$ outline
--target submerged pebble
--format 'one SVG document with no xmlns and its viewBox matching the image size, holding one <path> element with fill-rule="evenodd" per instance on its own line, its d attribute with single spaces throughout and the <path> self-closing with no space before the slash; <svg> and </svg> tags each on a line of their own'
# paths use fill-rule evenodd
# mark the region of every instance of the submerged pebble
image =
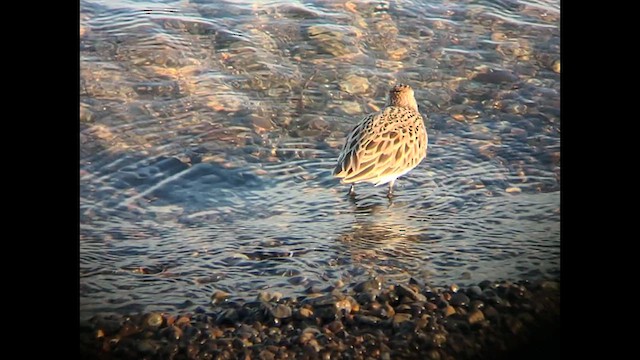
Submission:
<svg viewBox="0 0 640 360">
<path fill-rule="evenodd" d="M 366 92 L 369 88 L 369 82 L 367 78 L 351 74 L 349 74 L 339 83 L 340 89 L 346 92 L 353 94 L 361 94 Z"/>
</svg>

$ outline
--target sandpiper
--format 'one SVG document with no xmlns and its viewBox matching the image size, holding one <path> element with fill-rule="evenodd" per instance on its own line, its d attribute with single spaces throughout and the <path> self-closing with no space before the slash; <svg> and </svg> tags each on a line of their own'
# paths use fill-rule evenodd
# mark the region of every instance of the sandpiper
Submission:
<svg viewBox="0 0 640 360">
<path fill-rule="evenodd" d="M 414 168 L 426 157 L 428 141 L 428 136 L 414 96 L 414 90 L 408 85 L 400 84 L 395 86 L 389 91 L 387 104 L 379 111 L 368 115 L 361 120 L 348 135 L 346 142 L 339 156 L 337 164 L 333 172 L 334 176 L 340 178 L 342 183 L 351 184 L 349 194 L 355 195 L 354 184 L 362 182 L 370 182 L 376 186 L 389 183 L 388 196 L 392 196 L 394 183 L 397 178 L 407 173 Z"/>
</svg>

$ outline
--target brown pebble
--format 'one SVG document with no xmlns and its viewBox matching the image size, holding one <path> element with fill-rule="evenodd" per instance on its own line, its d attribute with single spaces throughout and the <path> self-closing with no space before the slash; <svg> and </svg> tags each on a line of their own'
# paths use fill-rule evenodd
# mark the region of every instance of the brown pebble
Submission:
<svg viewBox="0 0 640 360">
<path fill-rule="evenodd" d="M 345 300 L 337 301 L 335 304 L 336 310 L 339 311 L 344 311 L 345 314 L 347 314 L 351 312 L 351 302 L 347 299 L 343 299 Z"/>
<path fill-rule="evenodd" d="M 474 310 L 468 314 L 468 320 L 470 324 L 474 324 L 483 321 L 485 318 L 483 312 L 480 310 Z"/>
<path fill-rule="evenodd" d="M 401 324 L 411 320 L 412 315 L 411 314 L 403 313 L 397 313 L 399 314 L 395 314 L 393 317 L 392 323 L 394 327 L 399 327 Z"/>
<path fill-rule="evenodd" d="M 416 330 L 422 329 L 426 327 L 429 322 L 430 316 L 426 314 L 422 315 L 420 319 L 419 319 L 415 322 L 415 326 Z"/>
<path fill-rule="evenodd" d="M 386 315 L 389 319 L 390 318 L 394 317 L 395 313 L 395 310 L 387 303 L 385 303 Z"/>
<path fill-rule="evenodd" d="M 251 115 L 251 122 L 253 126 L 256 133 L 261 134 L 271 130 L 275 128 L 275 124 L 268 118 L 260 116 L 255 115 Z"/>
<path fill-rule="evenodd" d="M 268 350 L 262 350 L 259 354 L 259 356 L 260 360 L 274 360 L 275 358 L 275 354 L 272 352 Z"/>
<path fill-rule="evenodd" d="M 433 335 L 432 340 L 435 346 L 436 345 L 438 347 L 442 346 L 447 340 L 446 335 L 445 335 L 441 333 L 437 333 Z"/>
<path fill-rule="evenodd" d="M 335 334 L 344 329 L 344 326 L 341 321 L 337 320 L 335 320 L 327 325 L 327 329 L 328 329 L 333 333 Z"/>
<path fill-rule="evenodd" d="M 317 328 L 313 327 L 306 327 L 302 332 L 298 340 L 300 344 L 306 345 L 310 341 L 320 334 L 320 332 Z"/>
<path fill-rule="evenodd" d="M 447 317 L 452 315 L 456 313 L 456 311 L 454 307 L 450 305 L 446 305 L 448 306 L 444 309 L 444 316 Z"/>
<path fill-rule="evenodd" d="M 211 337 L 215 339 L 215 338 L 219 338 L 223 336 L 224 334 L 224 332 L 220 329 L 217 327 L 213 327 L 210 331 Z"/>
<path fill-rule="evenodd" d="M 299 311 L 299 315 L 304 318 L 308 318 L 312 316 L 313 316 L 313 310 L 306 308 L 301 308 Z"/>
<path fill-rule="evenodd" d="M 176 326 L 183 327 L 190 324 L 191 321 L 189 317 L 183 316 L 179 318 L 175 323 Z"/>
<path fill-rule="evenodd" d="M 543 289 L 548 290 L 559 290 L 560 288 L 560 286 L 558 282 L 550 281 L 542 281 L 539 286 Z"/>
<path fill-rule="evenodd" d="M 441 356 L 437 349 L 433 349 L 428 352 L 428 358 L 432 360 L 440 360 L 441 358 Z"/>
<path fill-rule="evenodd" d="M 229 298 L 230 294 L 226 292 L 218 290 L 216 290 L 212 295 L 212 304 L 217 305 L 224 302 Z"/>
</svg>

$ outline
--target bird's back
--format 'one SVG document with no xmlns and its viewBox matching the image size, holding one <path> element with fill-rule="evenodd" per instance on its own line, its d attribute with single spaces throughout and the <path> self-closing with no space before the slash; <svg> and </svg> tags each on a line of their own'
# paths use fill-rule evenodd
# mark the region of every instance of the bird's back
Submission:
<svg viewBox="0 0 640 360">
<path fill-rule="evenodd" d="M 378 112 L 366 116 L 349 134 L 340 155 L 333 173 L 335 177 L 342 178 L 342 183 L 372 182 L 378 185 L 389 182 L 406 173 L 415 167 L 426 157 L 427 145 L 427 135 L 422 116 L 417 112 L 406 107 L 388 106 Z"/>
</svg>

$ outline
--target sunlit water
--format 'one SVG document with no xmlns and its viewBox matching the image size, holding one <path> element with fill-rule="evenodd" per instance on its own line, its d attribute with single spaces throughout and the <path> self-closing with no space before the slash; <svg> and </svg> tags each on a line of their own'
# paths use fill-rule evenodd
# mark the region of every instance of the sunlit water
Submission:
<svg viewBox="0 0 640 360">
<path fill-rule="evenodd" d="M 485 279 L 533 279 L 560 276 L 560 148 L 559 1 L 431 1 L 366 2 L 324 1 L 80 1 L 80 99 L 80 296 L 82 317 L 108 312 L 189 311 L 208 304 L 214 290 L 223 290 L 239 298 L 252 298 L 263 289 L 296 296 L 312 286 L 322 289 L 334 283 L 358 281 L 375 273 L 395 282 L 417 277 L 436 285 L 476 283 Z M 383 106 L 386 91 L 398 81 L 412 85 L 429 134 L 428 158 L 417 168 L 397 181 L 393 201 L 386 199 L 386 187 L 357 186 L 355 200 L 347 196 L 348 187 L 332 178 L 331 171 L 345 135 L 362 116 Z"/>
</svg>

